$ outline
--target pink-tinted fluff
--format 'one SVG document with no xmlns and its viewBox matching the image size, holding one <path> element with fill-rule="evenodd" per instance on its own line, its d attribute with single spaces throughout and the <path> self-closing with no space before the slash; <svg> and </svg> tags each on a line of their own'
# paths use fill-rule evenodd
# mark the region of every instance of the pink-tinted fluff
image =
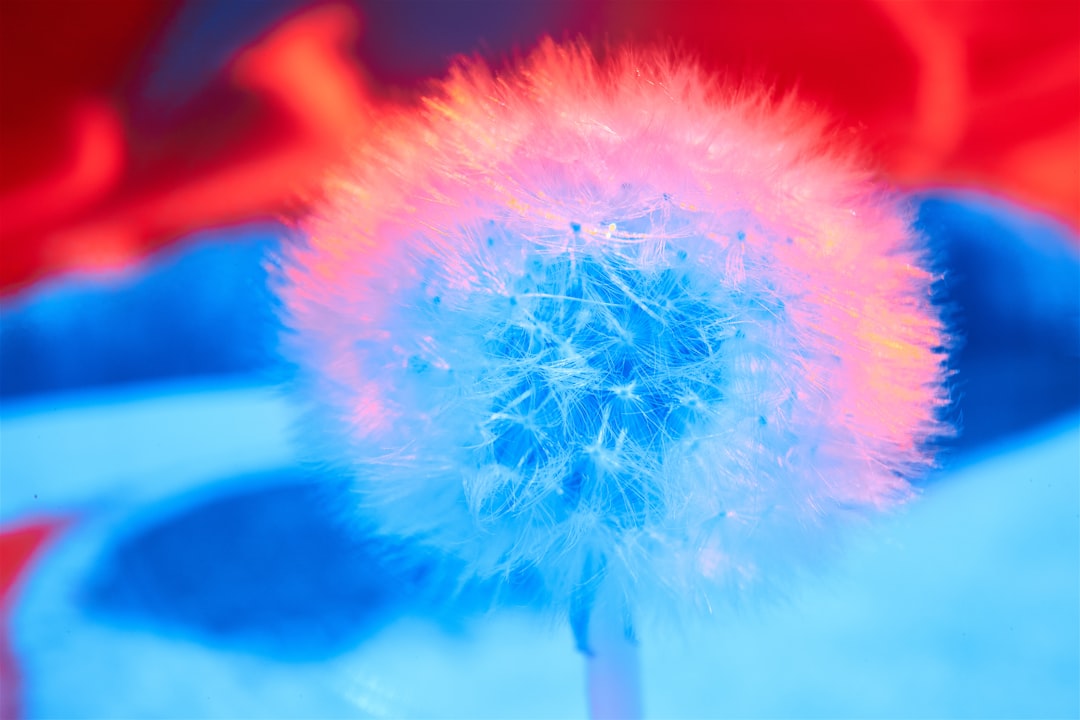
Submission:
<svg viewBox="0 0 1080 720">
<path fill-rule="evenodd" d="M 326 198 L 303 224 L 306 242 L 285 249 L 280 280 L 287 355 L 299 365 L 299 386 L 313 408 L 310 427 L 322 453 L 354 477 L 357 509 L 388 534 L 407 537 L 461 559 L 471 575 L 487 576 L 534 571 L 554 607 L 566 607 L 604 581 L 637 605 L 665 595 L 706 607 L 813 562 L 839 526 L 907 498 L 910 479 L 930 467 L 929 446 L 944 430 L 946 340 L 924 248 L 897 199 L 879 188 L 813 112 L 792 99 L 775 100 L 764 90 L 724 85 L 688 62 L 657 51 L 620 51 L 601 63 L 585 48 L 546 43 L 516 68 L 496 74 L 478 62 L 463 62 L 416 107 L 385 115 L 326 186 Z"/>
</svg>

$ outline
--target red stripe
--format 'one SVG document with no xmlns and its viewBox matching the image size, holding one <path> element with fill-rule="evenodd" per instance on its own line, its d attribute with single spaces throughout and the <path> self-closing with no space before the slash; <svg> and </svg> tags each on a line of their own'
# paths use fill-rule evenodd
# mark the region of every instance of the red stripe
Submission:
<svg viewBox="0 0 1080 720">
<path fill-rule="evenodd" d="M 13 606 L 20 579 L 24 576 L 33 559 L 48 541 L 70 523 L 68 518 L 48 517 L 0 529 L 0 718 L 7 720 L 20 717 L 20 673 L 16 657 L 10 642 L 8 615 Z"/>
</svg>

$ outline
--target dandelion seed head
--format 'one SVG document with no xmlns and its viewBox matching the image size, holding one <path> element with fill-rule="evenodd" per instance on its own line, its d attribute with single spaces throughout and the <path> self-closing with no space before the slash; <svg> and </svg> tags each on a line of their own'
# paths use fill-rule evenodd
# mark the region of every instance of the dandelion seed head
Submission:
<svg viewBox="0 0 1080 720">
<path fill-rule="evenodd" d="M 880 191 L 848 155 L 829 140 L 822 120 L 794 101 L 722 85 L 690 63 L 659 52 L 625 52 L 600 63 L 585 48 L 548 43 L 516 68 L 496 75 L 479 63 L 463 63 L 415 109 L 389 114 L 327 184 L 325 199 L 304 224 L 305 242 L 284 250 L 278 284 L 289 332 L 283 336 L 325 451 L 354 478 L 360 503 L 386 533 L 412 538 L 460 559 L 478 577 L 535 571 L 552 606 L 566 608 L 583 586 L 608 580 L 636 605 L 663 595 L 704 605 L 771 583 L 810 562 L 840 526 L 904 500 L 910 479 L 930 467 L 930 445 L 943 431 L 945 331 L 932 301 L 933 280 L 923 248 L 896 199 Z"/>
</svg>

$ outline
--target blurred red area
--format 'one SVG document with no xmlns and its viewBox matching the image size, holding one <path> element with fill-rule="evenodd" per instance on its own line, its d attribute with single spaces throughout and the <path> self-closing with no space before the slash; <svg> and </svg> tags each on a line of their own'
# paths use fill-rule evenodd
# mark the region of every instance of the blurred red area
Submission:
<svg viewBox="0 0 1080 720">
<path fill-rule="evenodd" d="M 989 2 L 938 0 L 765 0 L 761 2 L 690 0 L 669 4 L 631 0 L 607 0 L 606 23 L 613 35 L 663 41 L 673 36 L 713 68 L 737 77 L 747 74 L 770 81 L 780 90 L 793 89 L 841 118 L 853 130 L 852 137 L 873 151 L 892 180 L 908 186 L 964 186 L 990 191 L 1055 215 L 1076 227 L 1080 224 L 1080 4 L 1073 0 L 997 0 Z"/>
<path fill-rule="evenodd" d="M 292 203 L 339 154 L 371 110 L 356 43 L 364 1 L 316 5 L 283 19 L 259 41 L 239 51 L 223 73 L 165 122 L 141 122 L 131 89 L 179 6 L 177 2 L 60 3 L 6 0 L 2 10 L 0 113 L 0 295 L 9 295 L 47 276 L 73 270 L 123 266 L 196 229 L 275 216 Z M 891 180 L 908 187 L 961 186 L 991 191 L 1054 214 L 1076 227 L 1080 220 L 1080 5 L 1073 0 L 999 0 L 995 2 L 949 2 L 945 0 L 802 0 L 722 1 L 589 0 L 582 10 L 564 14 L 562 32 L 604 41 L 675 42 L 701 57 L 708 66 L 733 77 L 747 76 L 798 92 L 836 115 L 852 140 L 869 148 Z"/>
<path fill-rule="evenodd" d="M 8 635 L 8 614 L 12 606 L 14 591 L 38 551 L 68 524 L 67 520 L 60 518 L 44 518 L 36 521 L 26 522 L 0 530 L 0 718 L 19 718 L 19 673 Z"/>
<path fill-rule="evenodd" d="M 65 271 L 122 267 L 149 252 L 194 230 L 278 214 L 338 154 L 365 111 L 366 91 L 348 51 L 360 30 L 356 12 L 344 5 L 321 5 L 289 17 L 260 40 L 236 54 L 222 77 L 213 79 L 197 98 L 165 122 L 144 127 L 132 122 L 130 81 L 171 15 L 171 4 L 118 1 L 106 3 L 12 3 L 3 7 L 3 62 L 0 203 L 0 294 L 10 294 L 44 277 Z"/>
</svg>

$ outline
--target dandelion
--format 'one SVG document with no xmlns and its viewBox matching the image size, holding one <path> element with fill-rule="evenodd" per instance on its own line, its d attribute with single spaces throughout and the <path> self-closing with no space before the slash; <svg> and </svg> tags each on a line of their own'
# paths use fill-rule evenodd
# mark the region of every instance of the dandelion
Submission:
<svg viewBox="0 0 1080 720">
<path fill-rule="evenodd" d="M 945 339 L 925 250 L 896 198 L 880 190 L 815 113 L 793 100 L 722 84 L 690 62 L 659 51 L 626 51 L 598 61 L 586 48 L 546 43 L 515 68 L 498 74 L 478 62 L 463 62 L 415 108 L 386 114 L 325 187 L 325 197 L 303 226 L 304 242 L 283 251 L 279 290 L 290 332 L 284 337 L 325 454 L 350 472 L 365 513 L 387 534 L 406 537 L 461 559 L 470 577 L 506 576 L 525 569 L 539 578 L 545 603 L 572 618 L 581 649 L 596 654 L 596 626 L 630 627 L 630 618 L 664 607 L 705 608 L 778 583 L 812 562 L 841 526 L 907 498 L 911 479 L 931 464 L 930 445 L 943 430 Z M 594 705 L 605 691 L 594 677 Z"/>
</svg>

